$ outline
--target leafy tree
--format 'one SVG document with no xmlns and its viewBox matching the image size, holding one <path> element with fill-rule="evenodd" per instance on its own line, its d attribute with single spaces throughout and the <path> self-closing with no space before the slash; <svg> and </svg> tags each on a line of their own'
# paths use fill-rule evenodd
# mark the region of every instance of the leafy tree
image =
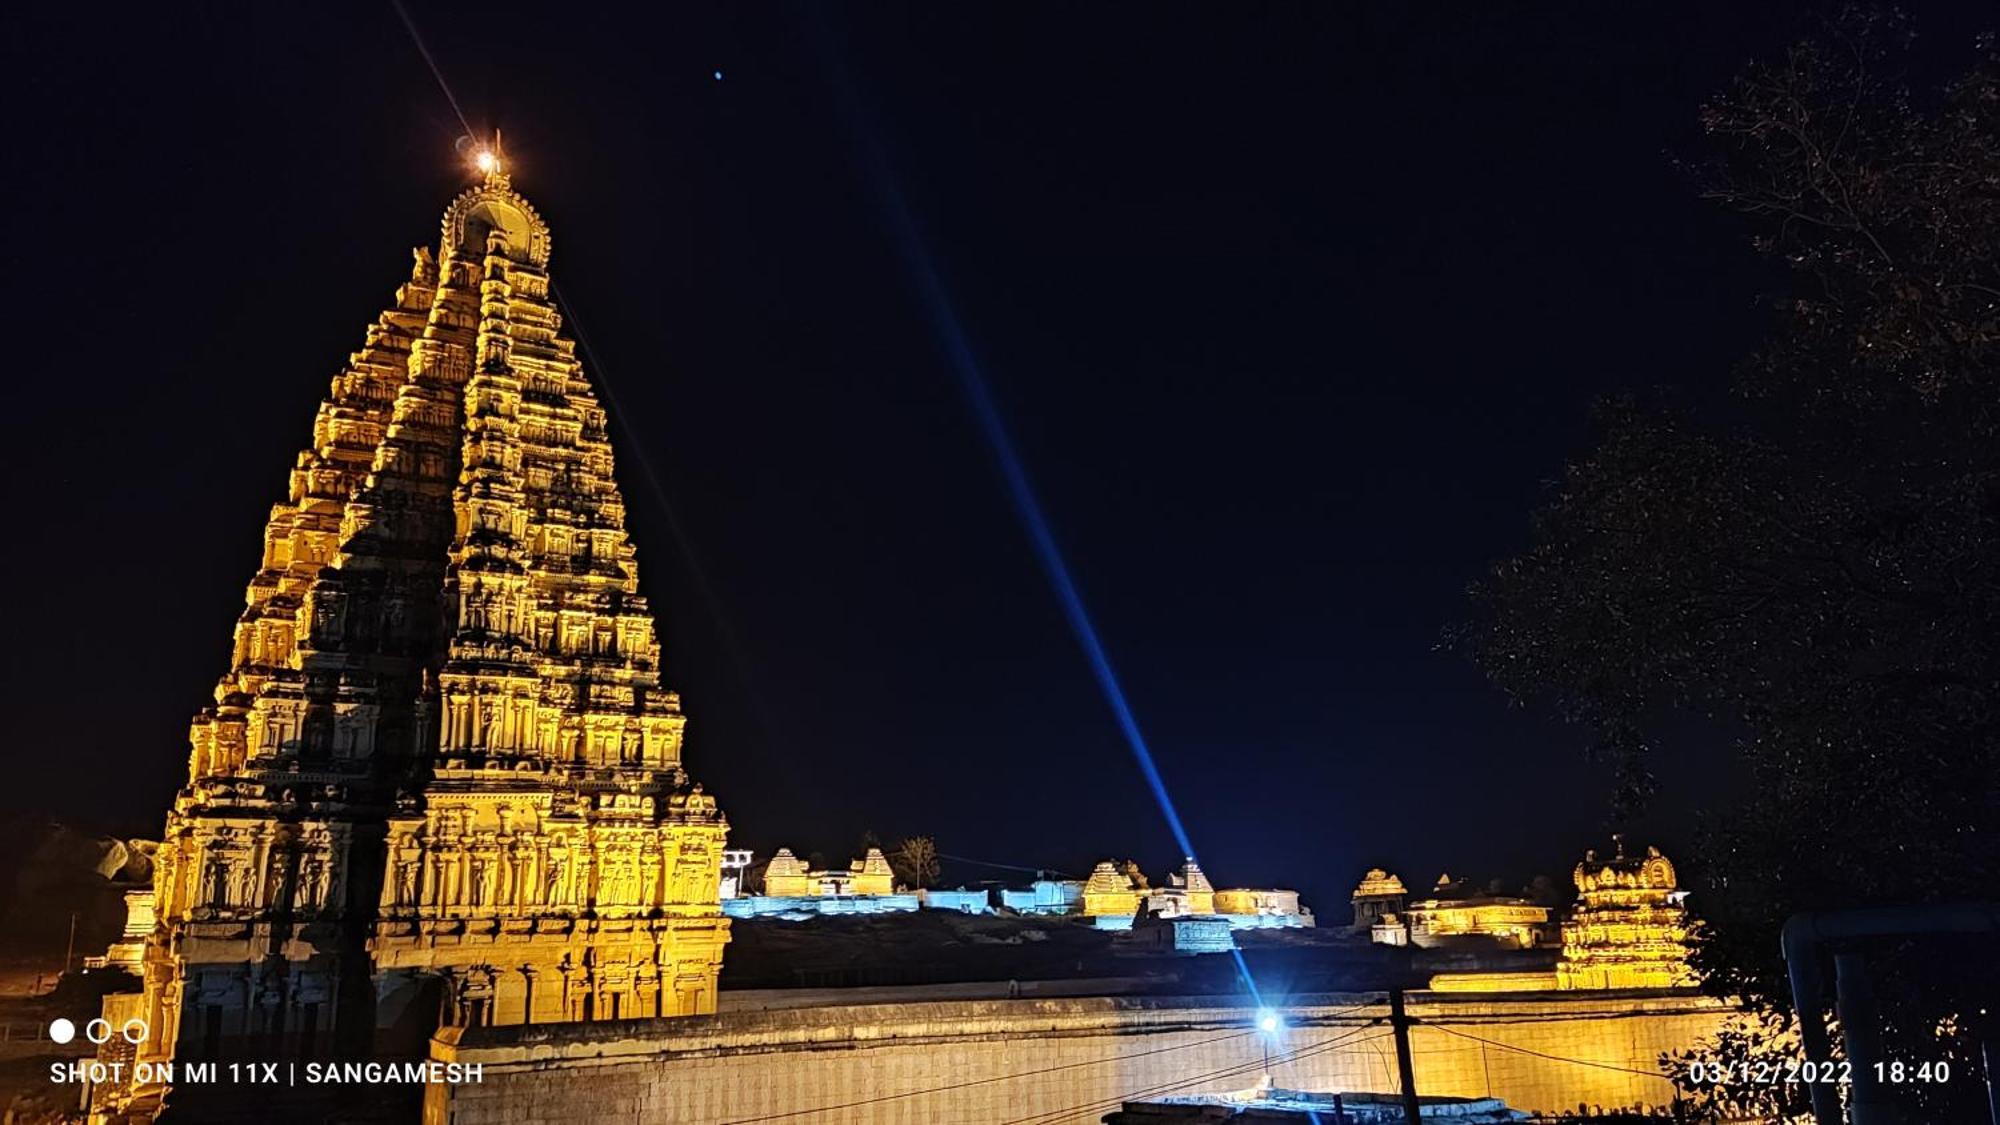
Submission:
<svg viewBox="0 0 2000 1125">
<path fill-rule="evenodd" d="M 905 838 L 888 857 L 892 869 L 901 885 L 914 888 L 933 886 L 941 875 L 941 865 L 934 839 L 928 835 Z"/>
<path fill-rule="evenodd" d="M 1619 764 L 1619 811 L 1639 808 L 1653 789 L 1662 723 L 1674 715 L 1706 715 L 1716 736 L 1733 740 L 1752 782 L 1741 802 L 1706 817 L 1694 862 L 1706 930 L 1696 956 L 1710 987 L 1782 1016 L 1789 1001 L 1776 933 L 1792 912 L 1863 904 L 1990 898 L 2000 873 L 1994 750 L 2000 709 L 2000 61 L 1988 40 L 1971 70 L 1932 98 L 1914 97 L 1894 74 L 1910 41 L 1898 18 L 1848 15 L 1820 38 L 1748 70 L 1702 112 L 1716 155 L 1696 169 L 1706 196 L 1749 218 L 1760 250 L 1790 267 L 1794 291 L 1778 305 L 1774 335 L 1743 367 L 1727 409 L 1702 411 L 1668 397 L 1626 397 L 1600 407 L 1601 444 L 1568 470 L 1534 520 L 1532 546 L 1474 587 L 1475 617 L 1454 639 L 1518 700 L 1542 703 L 1590 731 L 1595 748 Z M 1875 958 L 1890 1058 L 1951 1060 L 1959 1075 L 1976 1075 L 1977 1009 L 1992 1010 L 1993 957 L 1929 945 L 1881 950 Z M 1922 1120 L 1966 1119 L 1978 1082 L 1898 1091 L 1922 1103 Z"/>
</svg>

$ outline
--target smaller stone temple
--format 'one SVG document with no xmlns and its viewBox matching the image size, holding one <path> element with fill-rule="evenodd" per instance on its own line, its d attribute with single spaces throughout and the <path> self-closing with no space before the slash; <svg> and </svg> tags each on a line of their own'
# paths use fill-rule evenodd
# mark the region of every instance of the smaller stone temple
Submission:
<svg viewBox="0 0 2000 1125">
<path fill-rule="evenodd" d="M 1214 916 L 1226 919 L 1232 929 L 1274 927 L 1313 927 L 1312 913 L 1303 906 L 1296 891 L 1276 888 L 1215 888 L 1197 863 L 1190 857 L 1164 886 L 1154 887 L 1130 865 L 1123 868 L 1109 860 L 1098 863 L 1080 889 L 1081 913 L 1102 929 L 1128 928 L 1144 906 L 1146 914 L 1167 919 Z"/>
<path fill-rule="evenodd" d="M 837 893 L 861 895 L 894 893 L 896 889 L 893 871 L 881 848 L 869 847 L 863 859 L 851 861 L 845 873 L 822 872 L 822 880 Z"/>
<path fill-rule="evenodd" d="M 1405 886 L 1398 877 L 1381 868 L 1370 868 L 1351 896 L 1353 915 L 1350 928 L 1353 932 L 1365 933 L 1388 920 L 1393 921 L 1404 911 L 1408 897 Z"/>
<path fill-rule="evenodd" d="M 785 920 L 802 920 L 819 915 L 903 913 L 929 906 L 975 912 L 985 909 L 985 894 L 955 896 L 951 893 L 898 888 L 893 868 L 880 848 L 870 846 L 862 858 L 850 861 L 845 867 L 815 869 L 788 848 L 779 848 L 764 867 L 760 894 L 745 893 L 751 854 L 742 852 L 735 893 L 722 897 L 722 913 L 731 918 L 774 917 Z M 935 905 L 926 901 L 927 893 L 940 900 Z"/>
<path fill-rule="evenodd" d="M 780 847 L 764 870 L 763 895 L 772 898 L 882 896 L 896 893 L 894 871 L 879 847 L 869 847 L 863 858 L 851 861 L 844 869 L 811 869 L 788 848 Z"/>
<path fill-rule="evenodd" d="M 1689 963 L 1689 939 L 1694 928 L 1673 865 L 1653 846 L 1642 855 L 1627 855 L 1622 837 L 1615 837 L 1614 855 L 1606 860 L 1591 850 L 1573 872 L 1578 898 L 1561 924 L 1561 944 L 1552 967 L 1521 971 L 1440 973 L 1430 979 L 1431 989 L 1446 992 L 1481 992 L 1622 989 L 1682 989 L 1699 983 Z"/>
<path fill-rule="evenodd" d="M 813 893 L 808 866 L 787 848 L 780 847 L 767 864 L 763 879 L 763 893 L 769 897 L 804 897 Z"/>
<path fill-rule="evenodd" d="M 1140 892 L 1129 875 L 1107 860 L 1098 863 L 1084 884 L 1082 895 L 1082 913 L 1086 916 L 1133 916 L 1137 911 L 1141 897 Z"/>
<path fill-rule="evenodd" d="M 1427 948 L 1450 946 L 1468 938 L 1510 948 L 1527 949 L 1548 943 L 1554 937 L 1550 908 L 1523 897 L 1471 889 L 1464 881 L 1441 876 L 1430 898 L 1408 903 L 1409 944 Z"/>
<path fill-rule="evenodd" d="M 1410 900 L 1400 878 L 1380 868 L 1370 869 L 1351 896 L 1355 912 L 1350 927 L 1354 932 L 1367 932 L 1374 943 L 1402 946 L 1527 949 L 1552 943 L 1554 935 L 1550 908 L 1527 898 L 1472 888 L 1465 880 L 1442 874 L 1426 899 Z"/>
<path fill-rule="evenodd" d="M 1169 876 L 1168 886 L 1151 889 L 1146 896 L 1151 913 L 1164 917 L 1216 914 L 1216 892 L 1198 864 L 1189 858 L 1180 871 Z"/>
</svg>

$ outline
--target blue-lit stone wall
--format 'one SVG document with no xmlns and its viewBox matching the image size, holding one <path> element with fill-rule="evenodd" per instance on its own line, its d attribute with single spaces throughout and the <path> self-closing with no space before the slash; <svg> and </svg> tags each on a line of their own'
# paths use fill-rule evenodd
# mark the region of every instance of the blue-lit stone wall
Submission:
<svg viewBox="0 0 2000 1125">
<path fill-rule="evenodd" d="M 914 912 L 920 908 L 919 897 L 914 894 L 852 896 L 751 896 L 722 900 L 722 911 L 730 918 L 756 918 L 773 917 L 792 920 L 799 920 L 822 915 L 852 915 Z"/>
<path fill-rule="evenodd" d="M 947 910 L 975 914 L 991 913 L 993 909 L 989 892 L 985 890 L 970 890 L 962 888 L 954 890 L 923 890 L 918 893 L 927 909 Z"/>
</svg>

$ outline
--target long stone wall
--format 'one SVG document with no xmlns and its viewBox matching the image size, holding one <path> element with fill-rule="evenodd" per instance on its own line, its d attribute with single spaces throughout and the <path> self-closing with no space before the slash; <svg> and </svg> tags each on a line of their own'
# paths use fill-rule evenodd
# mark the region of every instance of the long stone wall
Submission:
<svg viewBox="0 0 2000 1125">
<path fill-rule="evenodd" d="M 482 1065 L 480 1082 L 430 1088 L 424 1118 L 429 1125 L 571 1125 L 583 1121 L 716 1123 L 776 1120 L 864 1125 L 993 1125 L 1004 1122 L 1094 1122 L 1124 1099 L 1160 1093 L 1214 1092 L 1249 1087 L 1263 1071 L 1263 1038 L 1252 1029 L 1254 1011 L 1229 997 L 952 1000 L 735 1011 L 689 1019 L 448 1030 L 432 1042 L 434 1059 Z M 1690 1048 L 1729 1015 L 1725 1004 L 1683 992 L 1574 992 L 1533 995 L 1412 994 L 1412 1049 L 1421 1094 L 1503 1097 L 1514 1108 L 1536 1111 L 1666 1104 L 1673 1093 L 1657 1062 L 1662 1052 Z M 1281 1086 L 1328 1091 L 1395 1090 L 1395 1057 L 1380 993 L 1300 997 L 1283 1009 L 1288 1025 L 1271 1043 L 1271 1074 Z"/>
</svg>

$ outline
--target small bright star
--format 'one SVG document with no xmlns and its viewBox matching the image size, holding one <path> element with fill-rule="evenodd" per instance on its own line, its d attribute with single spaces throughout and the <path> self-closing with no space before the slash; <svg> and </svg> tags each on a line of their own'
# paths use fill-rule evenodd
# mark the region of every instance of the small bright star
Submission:
<svg viewBox="0 0 2000 1125">
<path fill-rule="evenodd" d="M 713 77 L 715 81 L 722 81 L 724 77 L 723 70 L 718 69 L 713 72 Z"/>
</svg>

